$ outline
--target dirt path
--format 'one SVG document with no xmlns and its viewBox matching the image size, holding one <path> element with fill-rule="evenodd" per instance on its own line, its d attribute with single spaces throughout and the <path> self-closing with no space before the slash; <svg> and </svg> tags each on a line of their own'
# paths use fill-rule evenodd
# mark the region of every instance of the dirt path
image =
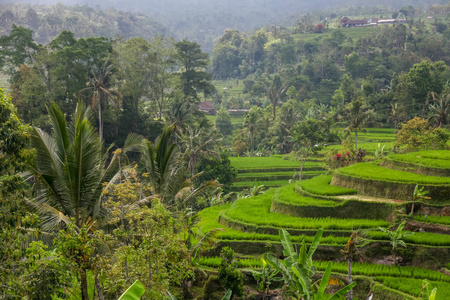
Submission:
<svg viewBox="0 0 450 300">
<path fill-rule="evenodd" d="M 352 200 L 352 199 L 356 200 L 372 202 L 376 202 L 393 203 L 402 203 L 406 201 L 400 200 L 383 198 L 379 198 L 370 196 L 362 195 L 343 195 L 341 196 L 336 196 L 334 197 L 339 199 L 346 200 Z"/>
</svg>

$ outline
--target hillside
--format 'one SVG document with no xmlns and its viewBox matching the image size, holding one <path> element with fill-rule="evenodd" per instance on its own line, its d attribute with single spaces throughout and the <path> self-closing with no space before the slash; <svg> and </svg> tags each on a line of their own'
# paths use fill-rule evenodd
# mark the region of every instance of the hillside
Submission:
<svg viewBox="0 0 450 300">
<path fill-rule="evenodd" d="M 60 3 L 54 5 L 0 4 L 0 36 L 9 34 L 13 24 L 30 29 L 35 33 L 34 38 L 36 42 L 46 44 L 58 36 L 61 31 L 65 30 L 73 32 L 76 38 L 93 36 L 98 37 L 102 36 L 110 38 L 117 36 L 130 37 L 141 37 L 149 39 L 156 35 L 164 35 L 171 36 L 172 34 L 168 29 L 152 17 L 140 14 L 121 11 L 113 9 L 102 10 L 97 8 L 93 8 L 86 5 L 80 6 L 67 6 Z"/>
</svg>

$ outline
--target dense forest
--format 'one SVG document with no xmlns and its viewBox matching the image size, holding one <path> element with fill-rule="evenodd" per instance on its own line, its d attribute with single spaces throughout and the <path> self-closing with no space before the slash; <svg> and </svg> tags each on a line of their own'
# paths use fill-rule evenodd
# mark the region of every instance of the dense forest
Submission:
<svg viewBox="0 0 450 300">
<path fill-rule="evenodd" d="M 211 30 L 201 38 L 179 30 L 178 25 L 168 25 L 141 14 L 81 6 L 16 4 L 0 6 L 0 80 L 7 89 L 0 88 L 0 280 L 0 299 L 117 299 L 132 285 L 144 299 L 177 299 L 170 292 L 183 299 L 218 298 L 267 297 L 271 280 L 285 283 L 277 293 L 287 299 L 324 299 L 331 263 L 321 269 L 324 278 L 319 284 L 312 258 L 327 222 L 331 222 L 323 239 L 344 254 L 350 267 L 357 242 L 353 227 L 369 229 L 364 245 L 392 241 L 395 246 L 371 250 L 374 256 L 393 252 L 393 268 L 406 261 L 426 269 L 415 271 L 419 279 L 435 278 L 440 291 L 449 280 L 434 273 L 446 261 L 448 229 L 442 239 L 422 232 L 412 238 L 402 232 L 406 220 L 414 220 L 424 206 L 445 228 L 448 216 L 439 216 L 448 203 L 448 166 L 435 167 L 448 159 L 450 108 L 450 3 L 415 8 L 406 1 L 397 7 L 345 7 L 292 15 L 296 22 L 281 24 L 285 11 L 273 17 L 280 22 L 248 31 L 261 21 L 253 17 L 240 28 L 222 29 L 232 27 L 220 18 L 213 27 L 194 21 L 187 22 L 194 33 L 196 24 Z M 296 166 L 295 174 L 288 177 L 299 186 L 266 191 L 255 181 L 249 190 L 232 190 L 242 173 L 251 173 L 252 169 L 236 171 L 233 159 L 266 157 L 280 160 L 274 172 L 284 172 L 289 163 Z M 276 257 L 265 253 L 257 270 L 248 271 L 258 284 L 246 280 L 246 292 L 234 251 L 227 247 L 210 248 L 222 233 L 224 241 L 252 238 L 266 244 L 252 248 L 269 249 L 280 240 L 284 250 Z M 388 177 L 392 184 L 368 196 L 385 198 L 385 190 L 399 192 L 377 204 L 346 202 L 333 196 L 356 193 L 355 187 L 343 184 L 346 175 L 360 175 L 363 169 L 370 170 L 379 182 Z M 431 176 L 419 176 L 396 160 L 400 167 L 381 172 L 378 165 L 388 152 L 394 156 L 416 151 L 431 151 L 417 170 Z M 309 209 L 287 209 L 299 191 L 302 195 L 300 208 L 319 200 L 313 217 L 320 216 L 321 227 L 296 227 L 287 221 L 296 212 L 303 218 Z M 378 145 L 372 155 L 359 142 L 364 129 L 393 130 L 390 150 Z M 341 28 L 342 16 L 364 19 L 392 19 L 389 24 L 370 27 Z M 359 209 L 360 224 L 328 218 L 327 211 L 345 211 L 352 204 Z M 350 270 L 342 291 L 326 290 L 338 299 L 355 287 Z M 428 246 L 419 255 L 395 249 L 406 240 L 409 247 Z M 311 187 L 305 179 L 317 171 L 338 175 L 331 186 L 331 177 L 319 176 Z M 257 211 L 265 221 L 253 220 L 251 204 L 264 209 L 270 196 L 269 209 Z M 281 230 L 281 221 L 301 235 L 295 236 Z M 271 11 L 276 2 L 264 1 L 261 11 Z M 370 284 L 354 293 L 377 292 Z M 217 220 L 207 217 L 216 209 L 223 209 Z M 138 9 L 142 3 L 136 0 L 127 9 Z M 222 259 L 215 265 L 213 254 L 219 251 Z M 294 251 L 290 238 L 303 245 Z M 415 162 L 422 155 L 401 156 Z M 210 255 L 209 264 L 201 259 L 206 250 Z M 241 221 L 231 231 L 223 227 Z M 164 11 L 164 4 L 155 5 L 155 11 Z M 212 23 L 213 13 L 201 21 Z M 174 12 L 181 14 L 185 6 L 179 5 Z M 230 7 L 234 1 L 213 5 Z M 401 182 L 409 184 L 407 188 L 393 186 Z M 233 125 L 231 117 L 239 117 L 239 123 Z M 313 239 L 310 229 L 319 232 Z M 245 16 L 233 15 L 232 21 Z M 326 262 L 331 254 L 322 254 Z M 288 257 L 283 264 L 277 258 Z M 305 241 L 312 245 L 307 252 Z M 255 231 L 241 233 L 242 228 Z"/>
</svg>

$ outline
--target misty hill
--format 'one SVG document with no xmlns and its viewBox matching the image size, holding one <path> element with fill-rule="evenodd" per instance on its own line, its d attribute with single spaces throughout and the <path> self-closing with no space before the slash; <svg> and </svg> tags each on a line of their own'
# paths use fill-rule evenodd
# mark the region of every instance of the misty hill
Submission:
<svg viewBox="0 0 450 300">
<path fill-rule="evenodd" d="M 67 6 L 60 3 L 54 5 L 5 4 L 0 4 L 0 36 L 9 33 L 13 24 L 31 29 L 35 34 L 34 38 L 37 43 L 47 43 L 54 39 L 61 31 L 66 30 L 73 32 L 76 38 L 83 37 L 97 37 L 101 36 L 108 37 L 120 36 L 131 37 L 141 37 L 149 39 L 156 35 L 171 35 L 168 29 L 164 26 L 157 22 L 151 17 L 145 15 L 116 10 L 112 8 L 105 10 L 94 8 L 85 5 Z"/>
<path fill-rule="evenodd" d="M 97 0 L 8 0 L 13 2 L 50 3 L 62 2 L 67 5 L 81 4 L 106 9 L 113 7 L 117 10 L 135 12 L 154 17 L 170 30 L 177 39 L 185 38 L 200 43 L 206 51 L 211 52 L 214 38 L 222 35 L 224 30 L 228 28 L 236 29 L 240 31 L 248 31 L 268 25 L 281 25 L 283 21 L 292 23 L 301 15 L 314 10 L 332 9 L 336 10 L 350 6 L 363 7 L 374 6 L 374 2 L 370 0 L 217 0 L 213 1 L 209 0 L 110 0 L 106 1 Z M 432 4 L 445 3 L 448 0 L 380 0 L 376 2 L 377 7 L 383 6 L 390 9 L 397 9 L 406 5 L 421 6 L 425 8 Z"/>
</svg>

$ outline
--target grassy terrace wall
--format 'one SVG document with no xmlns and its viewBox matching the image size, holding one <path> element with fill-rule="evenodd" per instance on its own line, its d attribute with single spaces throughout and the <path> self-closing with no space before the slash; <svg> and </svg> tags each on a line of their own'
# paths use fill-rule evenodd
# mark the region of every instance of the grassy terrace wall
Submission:
<svg viewBox="0 0 450 300">
<path fill-rule="evenodd" d="M 429 193 L 427 196 L 431 197 L 433 203 L 439 204 L 439 202 L 444 202 L 449 200 L 450 192 L 450 178 L 446 177 L 430 176 L 426 176 L 402 171 L 383 168 L 372 163 L 361 163 L 336 170 L 335 174 L 330 184 L 358 190 L 359 195 L 360 194 L 378 197 L 405 200 L 407 201 L 412 199 L 414 188 L 417 183 L 425 188 Z"/>
<path fill-rule="evenodd" d="M 341 218 L 366 219 L 380 219 L 387 220 L 391 219 L 391 215 L 394 213 L 396 205 L 390 203 L 368 202 L 353 200 L 346 200 L 334 206 L 295 205 L 295 204 L 285 202 L 279 199 L 274 199 L 271 207 L 271 211 L 296 217 L 311 217 L 324 218 L 328 217 Z"/>
<path fill-rule="evenodd" d="M 450 168 L 441 168 L 429 166 L 418 164 L 411 162 L 397 160 L 393 158 L 388 157 L 384 159 L 380 165 L 387 168 L 409 172 L 429 176 L 435 176 L 450 177 Z M 438 161 L 443 161 L 442 159 Z"/>
</svg>

